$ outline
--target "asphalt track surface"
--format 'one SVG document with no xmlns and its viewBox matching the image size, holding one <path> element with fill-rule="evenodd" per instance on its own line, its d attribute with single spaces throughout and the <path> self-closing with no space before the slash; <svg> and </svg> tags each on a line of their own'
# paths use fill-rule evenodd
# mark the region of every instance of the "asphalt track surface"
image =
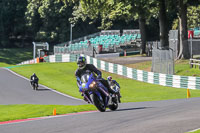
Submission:
<svg viewBox="0 0 200 133">
<path fill-rule="evenodd" d="M 109 58 L 111 57 L 106 58 L 106 57 L 100 59 L 108 62 L 124 65 L 127 64 L 131 64 L 147 61 L 151 61 L 152 59 L 152 57 L 141 56 L 131 57 L 127 57 L 129 56 L 125 57 L 113 57 Z"/>
<path fill-rule="evenodd" d="M 145 102 L 127 103 L 123 103 L 119 105 L 119 109 L 116 111 L 110 111 L 109 109 L 105 112 L 89 112 L 74 114 L 57 116 L 53 117 L 47 117 L 36 120 L 23 122 L 19 122 L 7 124 L 0 124 L 0 133 L 102 133 L 100 132 L 109 133 L 182 133 L 196 129 L 200 127 L 200 98 L 192 98 L 188 99 L 183 99 L 160 101 Z M 41 91 L 33 91 L 30 86 L 29 81 L 16 75 L 9 71 L 5 69 L 0 68 L 0 104 L 65 104 L 74 104 L 76 105 L 81 104 L 85 104 L 85 102 L 67 97 L 54 92 L 44 87 L 45 88 L 40 87 Z"/>
<path fill-rule="evenodd" d="M 47 87 L 40 85 L 39 84 L 39 88 L 37 91 L 33 90 L 31 86 L 30 87 L 30 82 L 29 80 L 19 76 L 15 74 L 7 69 L 3 68 L 0 68 L 0 103 L 1 105 L 16 104 L 33 104 L 52 105 L 77 105 L 86 104 L 83 100 L 73 99 L 63 94 L 55 93 L 54 91 Z"/>
</svg>

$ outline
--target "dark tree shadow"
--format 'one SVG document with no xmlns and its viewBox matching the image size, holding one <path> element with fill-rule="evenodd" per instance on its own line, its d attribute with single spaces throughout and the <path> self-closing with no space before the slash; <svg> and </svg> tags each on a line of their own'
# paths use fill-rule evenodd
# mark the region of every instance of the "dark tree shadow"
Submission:
<svg viewBox="0 0 200 133">
<path fill-rule="evenodd" d="M 6 63 L 10 65 L 14 65 L 23 61 L 25 61 L 31 59 L 32 59 L 33 54 L 32 53 L 32 48 L 13 48 L 9 49 L 0 49 L 0 62 L 2 62 Z"/>
</svg>

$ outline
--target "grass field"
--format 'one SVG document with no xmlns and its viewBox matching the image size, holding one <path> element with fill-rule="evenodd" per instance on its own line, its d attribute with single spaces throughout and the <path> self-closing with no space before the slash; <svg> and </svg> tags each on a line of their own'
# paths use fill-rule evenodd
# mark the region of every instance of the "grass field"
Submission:
<svg viewBox="0 0 200 133">
<path fill-rule="evenodd" d="M 64 93 L 70 95 L 74 97 L 81 98 L 81 97 L 76 84 L 76 80 L 74 74 L 77 67 L 76 63 L 40 63 L 42 64 L 27 65 L 23 67 L 20 67 L 12 68 L 12 70 L 28 78 L 30 77 L 32 73 L 36 73 L 40 79 L 40 83 Z M 109 75 L 113 76 L 112 77 L 118 81 L 121 87 L 121 91 L 123 98 L 122 97 L 122 102 L 133 102 L 150 101 L 154 101 L 171 99 L 175 99 L 186 98 L 186 89 L 178 88 L 167 87 L 153 84 L 146 83 L 126 78 L 122 76 L 118 76 L 118 75 L 105 72 L 103 72 L 103 77 L 105 78 Z M 198 90 L 191 90 L 192 97 L 196 97 L 200 96 L 200 91 Z"/>
<path fill-rule="evenodd" d="M 146 62 L 142 62 L 133 64 L 127 64 L 126 66 L 128 67 L 137 69 L 146 71 L 150 72 L 151 70 L 151 66 L 152 62 L 150 61 L 144 61 Z"/>
</svg>

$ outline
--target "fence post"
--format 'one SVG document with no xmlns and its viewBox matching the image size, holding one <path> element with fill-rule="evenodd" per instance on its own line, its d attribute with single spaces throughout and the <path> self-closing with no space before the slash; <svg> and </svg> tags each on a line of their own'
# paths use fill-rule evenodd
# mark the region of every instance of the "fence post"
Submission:
<svg viewBox="0 0 200 133">
<path fill-rule="evenodd" d="M 189 64 L 190 64 L 190 68 L 193 68 L 193 60 L 190 59 Z"/>
</svg>

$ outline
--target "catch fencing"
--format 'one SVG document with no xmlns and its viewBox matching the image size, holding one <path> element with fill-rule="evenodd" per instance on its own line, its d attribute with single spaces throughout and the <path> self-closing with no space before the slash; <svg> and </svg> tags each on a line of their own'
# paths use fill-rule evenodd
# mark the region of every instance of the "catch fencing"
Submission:
<svg viewBox="0 0 200 133">
<path fill-rule="evenodd" d="M 178 50 L 179 46 L 177 45 L 179 45 L 178 34 L 178 30 L 170 30 L 169 33 L 169 49 L 170 47 L 173 51 L 174 58 L 175 60 L 178 56 Z M 187 42 L 188 40 L 187 44 L 188 42 L 189 51 L 187 51 L 191 54 L 190 55 L 192 59 L 194 55 L 200 55 L 200 39 L 196 38 L 197 37 L 193 38 L 190 36 L 189 35 Z"/>
<path fill-rule="evenodd" d="M 147 45 L 148 46 L 147 49 L 147 55 L 150 56 L 152 55 L 152 69 L 151 71 L 156 73 L 173 74 L 174 74 L 174 62 L 175 54 L 173 49 L 171 48 L 165 48 L 167 49 L 161 48 L 160 43 L 161 42 L 148 42 Z M 152 50 L 152 54 L 151 52 Z"/>
<path fill-rule="evenodd" d="M 191 56 L 192 59 L 194 55 L 200 55 L 200 39 L 188 39 L 189 52 Z"/>
<path fill-rule="evenodd" d="M 152 63 L 152 71 L 158 73 L 173 74 L 174 74 L 174 61 L 173 50 L 171 49 L 160 49 L 155 47 L 153 48 Z"/>
</svg>

